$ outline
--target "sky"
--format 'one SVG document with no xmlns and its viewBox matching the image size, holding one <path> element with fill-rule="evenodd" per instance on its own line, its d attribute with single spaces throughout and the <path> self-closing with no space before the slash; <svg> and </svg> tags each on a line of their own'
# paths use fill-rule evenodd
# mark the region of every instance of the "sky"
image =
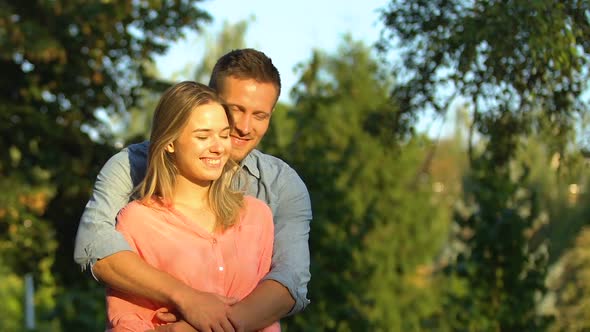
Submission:
<svg viewBox="0 0 590 332">
<path fill-rule="evenodd" d="M 289 1 L 267 0 L 205 0 L 197 5 L 212 16 L 211 22 L 203 26 L 203 34 L 199 36 L 193 32 L 170 46 L 166 54 L 156 57 L 156 65 L 163 78 L 173 81 L 185 79 L 193 79 L 194 66 L 202 61 L 205 43 L 205 34 L 217 35 L 225 22 L 232 24 L 246 19 L 249 23 L 246 33 L 246 46 L 261 50 L 270 57 L 280 73 L 283 87 L 279 101 L 290 103 L 289 92 L 296 82 L 298 77 L 294 69 L 297 64 L 306 62 L 311 58 L 313 49 L 319 49 L 332 54 L 336 52 L 346 34 L 351 35 L 355 41 L 362 40 L 368 47 L 378 40 L 383 29 L 383 24 L 378 10 L 386 8 L 390 0 L 307 0 Z M 420 116 L 415 128 L 420 132 L 425 132 L 432 137 L 449 135 L 452 131 L 452 115 L 445 121 L 427 112 Z M 188 69 L 193 65 L 193 70 Z"/>
<path fill-rule="evenodd" d="M 199 7 L 208 12 L 212 17 L 212 21 L 203 28 L 204 33 L 219 32 L 224 22 L 236 23 L 242 20 L 250 20 L 246 36 L 247 46 L 261 50 L 270 57 L 281 74 L 283 89 L 280 100 L 288 103 L 289 92 L 296 81 L 294 67 L 299 63 L 308 61 L 311 57 L 313 49 L 320 49 L 329 53 L 335 52 L 342 41 L 345 34 L 350 34 L 354 40 L 363 40 L 368 46 L 377 41 L 383 26 L 379 17 L 378 9 L 386 7 L 389 0 L 301 0 L 295 1 L 251 0 L 247 1 L 235 0 L 208 0 L 200 3 Z M 192 78 L 187 66 L 201 62 L 203 54 L 204 38 L 198 38 L 196 34 L 188 34 L 185 38 L 173 44 L 165 55 L 156 57 L 156 66 L 164 78 L 176 80 Z"/>
</svg>

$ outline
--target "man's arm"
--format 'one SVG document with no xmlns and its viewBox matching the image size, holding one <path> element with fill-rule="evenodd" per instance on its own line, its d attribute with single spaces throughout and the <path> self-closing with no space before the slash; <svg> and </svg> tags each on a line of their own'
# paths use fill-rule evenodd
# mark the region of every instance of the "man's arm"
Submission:
<svg viewBox="0 0 590 332">
<path fill-rule="evenodd" d="M 286 287 L 279 283 L 273 280 L 263 280 L 246 298 L 231 307 L 229 313 L 229 317 L 231 321 L 238 329 L 238 331 L 253 331 L 262 329 L 281 319 L 289 313 L 295 304 L 295 301 Z"/>
<path fill-rule="evenodd" d="M 103 167 L 97 177 L 91 197 L 85 208 L 78 227 L 74 251 L 74 260 L 85 269 L 94 264 L 97 260 L 123 250 L 131 250 L 123 236 L 115 230 L 115 222 L 117 213 L 129 202 L 129 198 L 134 186 L 131 179 L 129 157 L 126 149 L 112 156 Z"/>
<path fill-rule="evenodd" d="M 308 191 L 303 181 L 292 168 L 288 168 L 288 172 L 282 178 L 283 187 L 280 192 L 279 204 L 274 215 L 275 221 L 275 230 L 274 249 L 271 270 L 264 279 L 276 281 L 286 287 L 296 303 L 286 315 L 292 315 L 301 311 L 310 303 L 307 297 L 307 285 L 311 278 L 310 269 L 310 259 L 309 242 L 310 224 L 312 217 L 311 201 Z"/>
<path fill-rule="evenodd" d="M 310 279 L 310 260 L 308 240 L 312 215 L 309 194 L 304 183 L 294 170 L 288 167 L 288 173 L 280 175 L 280 180 L 283 185 L 279 192 L 279 201 L 274 216 L 275 229 L 274 248 L 271 270 L 260 284 L 244 299 L 230 308 L 230 319 L 236 323 L 240 328 L 244 327 L 246 331 L 260 329 L 265 327 L 285 316 L 300 312 L 309 302 L 307 298 L 307 284 Z"/>
</svg>

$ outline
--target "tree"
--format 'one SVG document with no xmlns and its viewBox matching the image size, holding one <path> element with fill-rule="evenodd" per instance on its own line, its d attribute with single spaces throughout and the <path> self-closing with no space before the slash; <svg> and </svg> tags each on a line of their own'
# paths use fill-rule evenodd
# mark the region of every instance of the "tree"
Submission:
<svg viewBox="0 0 590 332">
<path fill-rule="evenodd" d="M 504 1 L 436 1 L 392 2 L 381 12 L 386 28 L 380 48 L 383 53 L 399 45 L 399 62 L 394 63 L 394 70 L 402 79 L 394 94 L 401 102 L 407 118 L 414 119 L 419 111 L 430 108 L 444 114 L 456 96 L 469 99 L 473 117 L 470 133 L 468 153 L 471 171 L 466 175 L 464 200 L 469 210 L 457 213 L 456 222 L 465 250 L 448 269 L 467 283 L 469 292 L 455 298 L 451 296 L 451 305 L 458 305 L 456 317 L 458 324 L 452 326 L 466 330 L 542 330 L 548 325 L 545 318 L 536 313 L 536 299 L 545 292 L 544 281 L 548 258 L 537 250 L 543 246 L 532 246 L 530 234 L 540 215 L 538 194 L 531 188 L 526 188 L 530 166 L 518 160 L 517 153 L 524 139 L 532 133 L 551 132 L 550 153 L 564 155 L 571 146 L 576 116 L 584 116 L 588 108 L 582 97 L 588 80 L 590 22 L 587 16 L 590 7 L 586 1 L 563 1 L 558 4 L 551 1 L 520 2 Z M 476 135 L 480 149 L 473 147 Z"/>
<path fill-rule="evenodd" d="M 515 163 L 498 164 L 495 151 L 487 151 L 473 160 L 470 169 L 465 178 L 464 189 L 464 200 L 467 210 L 458 210 L 455 216 L 455 223 L 459 226 L 458 239 L 465 247 L 447 268 L 448 274 L 464 279 L 467 292 L 457 293 L 449 292 L 448 313 L 447 321 L 452 330 L 465 331 L 542 331 L 548 326 L 549 318 L 539 314 L 537 309 L 538 301 L 546 291 L 545 284 L 547 269 L 547 252 L 545 244 L 534 246 L 531 236 L 540 222 L 540 213 L 538 193 L 525 185 L 529 178 L 528 168 L 524 166 L 520 171 L 515 172 L 514 167 L 522 166 Z"/>
<path fill-rule="evenodd" d="M 550 331 L 582 331 L 590 329 L 590 321 L 587 314 L 589 306 L 590 284 L 587 277 L 588 276 L 590 263 L 588 249 L 590 245 L 590 232 L 587 226 L 578 234 L 574 245 L 563 257 L 558 266 L 559 272 L 555 278 L 550 279 L 549 285 L 555 292 L 555 301 L 553 310 L 556 314 L 555 322 L 551 327 Z"/>
<path fill-rule="evenodd" d="M 157 82 L 146 73 L 145 66 L 155 54 L 164 52 L 171 41 L 181 37 L 187 29 L 198 29 L 210 17 L 196 6 L 194 1 L 97 1 L 82 2 L 46 1 L 2 2 L 0 6 L 0 94 L 0 186 L 0 262 L 18 278 L 29 271 L 34 274 L 39 297 L 51 299 L 42 306 L 38 318 L 51 324 L 50 330 L 77 330 L 102 328 L 104 323 L 91 306 L 102 300 L 93 290 L 99 287 L 89 277 L 81 275 L 72 260 L 72 246 L 79 218 L 90 193 L 93 178 L 99 168 L 114 151 L 110 144 L 110 130 L 100 119 L 100 114 L 123 114 L 135 101 L 140 87 L 158 87 Z M 77 300 L 72 305 L 67 299 Z M 88 297 L 80 296 L 85 291 Z"/>
<path fill-rule="evenodd" d="M 201 61 L 194 70 L 193 80 L 204 84 L 208 84 L 213 67 L 220 57 L 231 50 L 245 47 L 245 34 L 247 31 L 249 21 L 244 20 L 233 24 L 224 22 L 221 31 L 213 33 L 206 33 L 195 38 L 194 45 L 204 44 L 204 53 Z M 116 134 L 122 145 L 129 143 L 138 142 L 149 139 L 152 116 L 161 95 L 161 91 L 147 88 L 141 90 L 137 105 L 129 109 L 128 114 L 118 122 L 121 127 Z M 147 73 L 154 77 L 159 77 L 160 75 L 153 64 L 146 63 Z M 187 63 L 184 71 L 193 71 L 189 68 L 195 67 L 195 63 Z M 164 85 L 170 85 L 166 82 L 160 82 Z"/>
<path fill-rule="evenodd" d="M 570 0 L 557 3 L 550 1 L 520 2 L 502 1 L 448 1 L 444 0 L 407 2 L 394 0 L 381 13 L 386 27 L 384 37 L 380 43 L 380 49 L 384 52 L 394 48 L 399 52 L 400 61 L 395 64 L 394 71 L 406 80 L 396 92 L 409 116 L 421 109 L 429 108 L 445 113 L 452 99 L 458 95 L 471 99 L 475 127 L 480 124 L 479 118 L 483 112 L 498 119 L 505 111 L 517 114 L 520 120 L 533 124 L 534 114 L 551 119 L 548 124 L 557 136 L 567 135 L 572 126 L 572 118 L 576 112 L 587 112 L 587 106 L 580 97 L 587 87 L 588 75 L 587 67 L 590 50 L 590 23 L 587 16 L 590 5 L 585 1 Z M 530 130 L 532 126 L 522 129 Z"/>
<path fill-rule="evenodd" d="M 590 283 L 587 277 L 588 271 L 588 218 L 590 214 L 588 203 L 588 194 L 589 174 L 588 163 L 577 148 L 573 148 L 565 155 L 554 153 L 550 154 L 551 150 L 550 132 L 543 135 L 535 135 L 527 138 L 517 158 L 527 161 L 532 166 L 529 186 L 540 193 L 540 200 L 542 217 L 531 242 L 533 246 L 544 239 L 548 240 L 549 268 L 546 285 L 548 290 L 539 308 L 541 312 L 556 316 L 550 327 L 549 331 L 581 331 L 590 326 L 590 322 L 587 318 L 588 297 L 590 288 Z"/>
<path fill-rule="evenodd" d="M 316 51 L 309 62 L 301 67 L 301 78 L 292 95 L 295 102 L 289 115 L 294 121 L 293 139 L 282 150 L 280 156 L 291 164 L 300 174 L 310 190 L 314 215 L 311 232 L 312 278 L 309 288 L 313 309 L 296 316 L 287 326 L 287 330 L 326 331 L 417 331 L 427 324 L 427 319 L 436 306 L 436 298 L 431 282 L 432 263 L 446 236 L 448 223 L 441 217 L 441 211 L 433 201 L 430 181 L 419 172 L 424 153 L 425 136 L 400 142 L 391 130 L 391 124 L 398 111 L 397 105 L 387 97 L 391 82 L 379 76 L 380 68 L 365 45 L 346 38 L 337 55 L 329 55 Z"/>
<path fill-rule="evenodd" d="M 203 59 L 194 72 L 194 80 L 204 84 L 208 84 L 213 67 L 219 58 L 233 49 L 240 49 L 246 47 L 246 41 L 245 37 L 250 23 L 255 21 L 255 17 L 252 17 L 247 20 L 243 20 L 233 23 L 224 22 L 220 32 L 206 36 Z"/>
</svg>

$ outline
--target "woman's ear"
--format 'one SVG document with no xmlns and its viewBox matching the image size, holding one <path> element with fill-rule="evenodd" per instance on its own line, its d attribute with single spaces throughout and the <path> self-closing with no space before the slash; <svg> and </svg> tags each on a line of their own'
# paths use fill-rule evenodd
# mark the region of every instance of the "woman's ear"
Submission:
<svg viewBox="0 0 590 332">
<path fill-rule="evenodd" d="M 174 153 L 175 149 L 174 151 L 174 144 L 175 143 L 171 142 L 165 147 L 166 152 L 170 153 Z"/>
</svg>

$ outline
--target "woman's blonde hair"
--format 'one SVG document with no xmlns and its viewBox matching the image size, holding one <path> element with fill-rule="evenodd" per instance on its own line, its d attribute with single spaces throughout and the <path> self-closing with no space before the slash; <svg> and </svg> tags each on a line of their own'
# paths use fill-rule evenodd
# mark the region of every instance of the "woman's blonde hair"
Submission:
<svg viewBox="0 0 590 332">
<path fill-rule="evenodd" d="M 199 106 L 211 103 L 219 103 L 224 109 L 230 126 L 233 130 L 234 122 L 231 113 L 214 90 L 202 84 L 186 80 L 167 89 L 160 99 L 153 116 L 147 167 L 145 179 L 137 186 L 138 198 L 143 204 L 150 205 L 154 198 L 158 201 L 167 204 L 171 204 L 177 172 L 178 173 L 173 154 L 168 153 L 165 148 L 179 137 L 192 112 Z M 209 188 L 209 205 L 216 218 L 216 228 L 225 229 L 235 223 L 239 215 L 240 209 L 243 205 L 243 192 L 230 189 L 233 178 L 237 173 L 236 163 L 230 159 L 225 165 L 221 175 L 218 179 L 214 180 Z"/>
</svg>

